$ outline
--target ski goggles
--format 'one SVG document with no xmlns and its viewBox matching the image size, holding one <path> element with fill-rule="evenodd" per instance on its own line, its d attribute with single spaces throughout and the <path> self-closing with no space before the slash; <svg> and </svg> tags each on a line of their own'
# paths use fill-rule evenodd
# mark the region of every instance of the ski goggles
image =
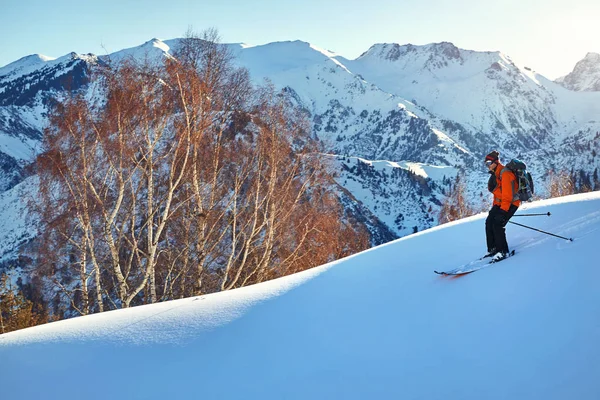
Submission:
<svg viewBox="0 0 600 400">
<path fill-rule="evenodd" d="M 494 160 L 485 160 L 485 165 L 488 167 L 497 162 Z"/>
</svg>

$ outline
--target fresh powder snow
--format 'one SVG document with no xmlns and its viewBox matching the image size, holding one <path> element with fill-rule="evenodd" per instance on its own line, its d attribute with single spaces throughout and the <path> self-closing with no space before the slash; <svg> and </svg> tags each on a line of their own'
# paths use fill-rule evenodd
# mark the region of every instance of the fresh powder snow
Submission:
<svg viewBox="0 0 600 400">
<path fill-rule="evenodd" d="M 432 270 L 450 270 L 485 253 L 484 213 L 414 234 L 330 264 L 279 279 L 241 289 L 71 319 L 0 335 L 0 385 L 3 399 L 163 399 L 167 398 L 252 399 L 597 399 L 600 395 L 600 296 L 597 246 L 600 241 L 600 192 L 529 203 L 516 213 L 551 212 L 551 216 L 512 219 L 575 240 L 570 242 L 511 224 L 507 227 L 508 241 L 516 256 L 460 278 L 437 276 Z"/>
</svg>

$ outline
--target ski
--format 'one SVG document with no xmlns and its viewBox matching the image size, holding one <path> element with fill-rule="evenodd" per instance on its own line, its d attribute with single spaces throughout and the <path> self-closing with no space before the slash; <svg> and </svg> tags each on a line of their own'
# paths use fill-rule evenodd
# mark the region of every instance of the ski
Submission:
<svg viewBox="0 0 600 400">
<path fill-rule="evenodd" d="M 486 258 L 481 258 L 458 267 L 452 270 L 448 271 L 438 271 L 434 270 L 435 273 L 444 276 L 454 276 L 465 275 L 476 271 L 485 267 L 499 262 L 504 260 L 510 257 L 515 255 L 515 249 L 509 252 L 508 257 L 497 260 L 489 260 Z"/>
</svg>

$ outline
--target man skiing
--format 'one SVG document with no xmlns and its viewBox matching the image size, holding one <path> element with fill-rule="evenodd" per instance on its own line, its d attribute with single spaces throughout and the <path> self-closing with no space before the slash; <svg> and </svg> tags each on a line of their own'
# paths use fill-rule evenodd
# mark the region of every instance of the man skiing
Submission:
<svg viewBox="0 0 600 400">
<path fill-rule="evenodd" d="M 486 220 L 486 224 L 487 254 L 483 257 L 492 257 L 493 261 L 499 261 L 509 256 L 509 249 L 506 238 L 505 227 L 511 217 L 514 215 L 521 203 L 518 196 L 518 184 L 517 179 L 514 173 L 500 163 L 498 151 L 491 151 L 485 158 L 485 163 L 491 175 L 488 184 L 488 190 L 494 194 L 493 205 Z"/>
</svg>

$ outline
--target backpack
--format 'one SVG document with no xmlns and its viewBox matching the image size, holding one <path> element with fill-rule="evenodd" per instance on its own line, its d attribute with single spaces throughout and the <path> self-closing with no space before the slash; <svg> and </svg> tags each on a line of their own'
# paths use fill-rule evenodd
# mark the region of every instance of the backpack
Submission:
<svg viewBox="0 0 600 400">
<path fill-rule="evenodd" d="M 505 167 L 515 174 L 516 180 L 518 187 L 515 196 L 515 200 L 526 201 L 531 201 L 534 191 L 534 185 L 532 177 L 530 173 L 526 169 L 526 165 L 521 161 L 517 159 L 512 159 Z"/>
</svg>

